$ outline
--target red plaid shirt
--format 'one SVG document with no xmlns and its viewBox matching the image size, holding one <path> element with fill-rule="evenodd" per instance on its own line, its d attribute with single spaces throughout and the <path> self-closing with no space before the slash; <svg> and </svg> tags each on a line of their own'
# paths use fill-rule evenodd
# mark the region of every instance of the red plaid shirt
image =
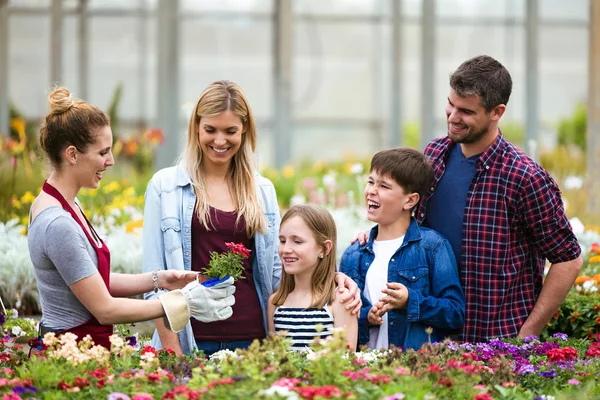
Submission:
<svg viewBox="0 0 600 400">
<path fill-rule="evenodd" d="M 565 213 L 560 191 L 556 183 L 545 170 L 499 134 L 493 145 L 482 154 L 476 162 L 476 173 L 468 193 L 463 226 L 462 255 L 459 267 L 466 303 L 466 316 L 461 339 L 470 342 L 486 341 L 498 337 L 515 337 L 532 310 L 542 288 L 545 259 L 553 263 L 567 262 L 578 257 L 581 251 Z M 445 171 L 445 163 L 452 143 L 448 136 L 431 141 L 424 153 L 430 160 L 434 169 L 435 181 L 430 192 L 424 196 L 416 211 L 418 223 L 424 222 L 427 202 Z"/>
</svg>

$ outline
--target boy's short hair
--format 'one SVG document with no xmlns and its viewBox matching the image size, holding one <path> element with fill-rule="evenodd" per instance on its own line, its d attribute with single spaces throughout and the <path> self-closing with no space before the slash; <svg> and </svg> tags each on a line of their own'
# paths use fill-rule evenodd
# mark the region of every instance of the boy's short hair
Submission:
<svg viewBox="0 0 600 400">
<path fill-rule="evenodd" d="M 418 193 L 421 198 L 430 187 L 434 179 L 433 169 L 428 161 L 422 153 L 414 149 L 407 147 L 398 147 L 376 153 L 371 160 L 370 172 L 374 171 L 381 175 L 388 175 L 398 184 L 403 188 L 406 194 L 413 193 Z"/>
</svg>

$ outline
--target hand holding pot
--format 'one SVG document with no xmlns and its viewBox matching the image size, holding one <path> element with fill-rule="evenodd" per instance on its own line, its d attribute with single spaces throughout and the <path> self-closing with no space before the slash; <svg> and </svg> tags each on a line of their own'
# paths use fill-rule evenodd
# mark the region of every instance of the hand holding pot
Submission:
<svg viewBox="0 0 600 400">
<path fill-rule="evenodd" d="M 207 287 L 201 284 L 196 280 L 188 284 L 182 290 L 175 290 L 164 294 L 159 297 L 165 312 L 165 326 L 170 330 L 177 332 L 181 331 L 185 326 L 191 317 L 203 322 L 210 322 L 228 319 L 233 313 L 231 306 L 235 303 L 235 299 L 233 295 L 235 291 L 234 278 L 230 278 L 213 286 Z"/>
</svg>

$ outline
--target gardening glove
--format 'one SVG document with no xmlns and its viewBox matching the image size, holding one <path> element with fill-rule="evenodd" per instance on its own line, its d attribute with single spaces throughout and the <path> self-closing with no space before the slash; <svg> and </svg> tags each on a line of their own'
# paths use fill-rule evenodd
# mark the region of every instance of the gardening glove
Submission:
<svg viewBox="0 0 600 400">
<path fill-rule="evenodd" d="M 189 321 L 190 316 L 202 322 L 210 322 L 227 319 L 231 316 L 233 312 L 231 307 L 235 302 L 234 294 L 235 290 L 234 281 L 232 277 L 211 287 L 205 287 L 196 280 L 188 284 L 183 289 L 173 290 L 158 297 L 162 305 L 165 312 L 164 322 L 166 327 L 173 332 L 178 332 L 182 330 Z"/>
</svg>

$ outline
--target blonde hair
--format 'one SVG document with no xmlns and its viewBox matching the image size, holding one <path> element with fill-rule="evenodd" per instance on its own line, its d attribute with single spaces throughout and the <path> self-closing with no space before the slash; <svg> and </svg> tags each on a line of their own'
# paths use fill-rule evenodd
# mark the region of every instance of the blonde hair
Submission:
<svg viewBox="0 0 600 400">
<path fill-rule="evenodd" d="M 89 145 L 94 143 L 97 129 L 110 125 L 110 120 L 107 114 L 95 106 L 80 100 L 74 100 L 66 87 L 58 87 L 51 92 L 48 97 L 50 111 L 46 116 L 40 127 L 40 144 L 43 151 L 54 167 L 59 169 L 62 162 L 62 152 L 68 147 L 72 145 L 80 152 L 84 153 Z"/>
<path fill-rule="evenodd" d="M 329 212 L 323 207 L 311 204 L 293 206 L 285 213 L 281 221 L 281 227 L 290 219 L 294 217 L 298 217 L 302 219 L 308 227 L 312 233 L 317 245 L 321 247 L 324 253 L 323 258 L 318 258 L 317 264 L 312 275 L 312 297 L 310 307 L 321 308 L 328 304 L 331 304 L 335 297 L 336 251 L 336 245 L 337 237 L 335 221 Z M 281 282 L 273 297 L 273 304 L 279 306 L 283 304 L 295 287 L 294 277 L 288 274 L 282 268 Z M 328 254 L 325 243 L 328 239 L 332 242 L 332 246 Z"/>
<path fill-rule="evenodd" d="M 252 237 L 258 232 L 264 233 L 267 228 L 263 200 L 256 188 L 255 168 L 253 162 L 253 158 L 256 145 L 256 125 L 251 109 L 240 87 L 234 82 L 224 80 L 214 82 L 202 92 L 197 102 L 189 122 L 187 146 L 183 155 L 184 166 L 188 171 L 197 200 L 196 204 L 197 216 L 205 229 L 210 230 L 212 223 L 209 210 L 207 187 L 202 167 L 202 160 L 203 156 L 199 140 L 199 123 L 202 117 L 211 117 L 229 111 L 238 116 L 243 124 L 243 130 L 240 148 L 233 157 L 232 162 L 227 178 L 229 187 L 237 214 L 236 225 L 242 215 L 245 219 L 247 236 Z"/>
</svg>

